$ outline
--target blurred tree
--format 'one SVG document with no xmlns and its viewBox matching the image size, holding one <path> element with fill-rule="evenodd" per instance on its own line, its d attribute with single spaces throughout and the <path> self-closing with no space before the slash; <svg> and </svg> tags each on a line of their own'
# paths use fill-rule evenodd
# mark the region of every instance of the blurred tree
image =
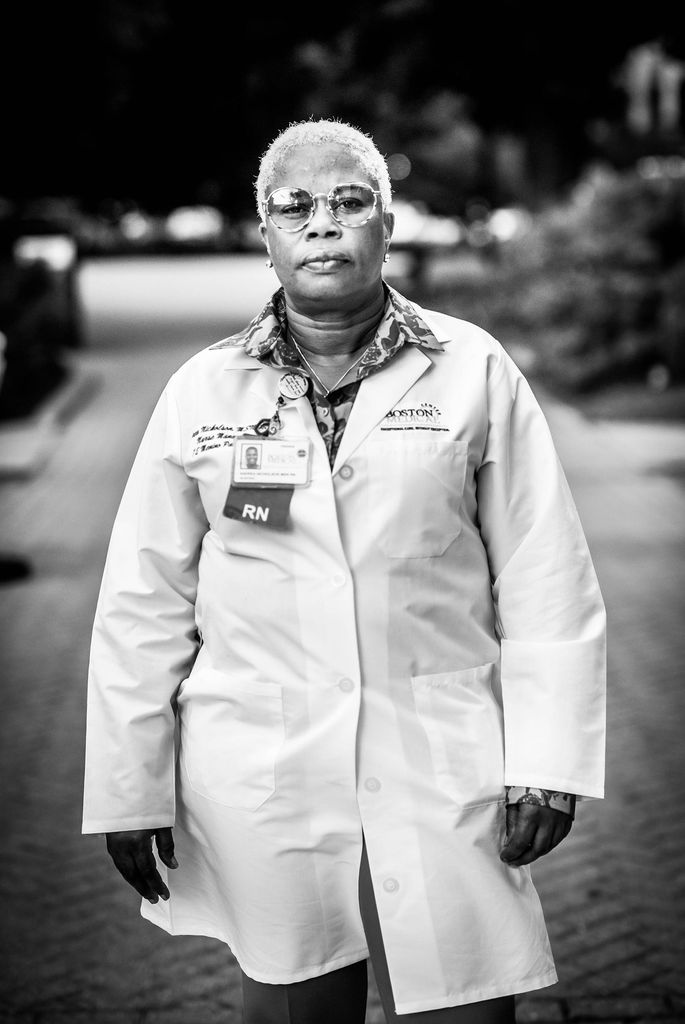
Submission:
<svg viewBox="0 0 685 1024">
<path fill-rule="evenodd" d="M 588 391 L 616 381 L 643 380 L 657 370 L 657 379 L 682 383 L 685 379 L 685 157 L 651 157 L 640 160 L 636 168 L 618 170 L 602 166 L 589 167 L 566 197 L 528 220 L 508 241 L 500 243 L 478 278 L 454 275 L 447 288 L 422 297 L 423 303 L 475 320 L 517 350 L 530 374 L 565 393 Z"/>
<path fill-rule="evenodd" d="M 295 5 L 264 1 L 253 8 L 225 8 L 203 0 L 67 0 L 60 5 L 27 0 L 3 12 L 1 69 L 6 102 L 3 131 L 5 153 L 0 193 L 18 198 L 44 194 L 74 194 L 93 207 L 107 198 L 129 196 L 154 211 L 211 197 L 231 215 L 252 210 L 251 182 L 259 154 L 282 125 L 309 114 L 348 117 L 373 134 L 387 153 L 413 152 L 413 170 L 402 184 L 407 193 L 430 194 L 441 213 L 460 206 L 471 189 L 497 197 L 502 152 L 517 152 L 512 140 L 524 140 L 527 200 L 533 203 L 565 186 L 599 147 L 603 126 L 622 120 L 627 100 L 618 73 L 629 50 L 657 39 L 665 55 L 679 61 L 685 54 L 679 7 L 663 0 L 617 5 L 611 13 L 583 0 L 562 11 L 538 0 L 454 6 L 452 0 L 348 0 L 342 7 L 301 0 Z M 494 158 L 482 144 L 483 138 L 509 140 Z"/>
<path fill-rule="evenodd" d="M 543 204 L 572 182 L 599 150 L 591 126 L 598 121 L 621 126 L 630 100 L 621 72 L 627 53 L 655 39 L 664 57 L 677 65 L 679 56 L 685 56 L 683 21 L 674 5 L 657 0 L 652 4 L 625 3 L 610 17 L 599 18 L 596 4 L 581 2 L 566 10 L 561 24 L 558 11 L 540 0 L 500 0 L 499 4 L 462 6 L 456 13 L 451 0 L 393 0 L 369 6 L 352 25 L 346 25 L 311 69 L 315 81 L 306 101 L 310 109 L 339 112 L 368 126 L 389 151 L 414 149 L 420 164 L 418 178 L 402 183 L 408 193 L 452 185 L 447 207 L 439 200 L 440 212 L 451 213 L 463 206 L 469 189 L 506 200 L 507 175 L 498 174 L 496 146 L 483 147 L 483 133 L 490 139 L 523 139 L 525 150 L 525 185 L 518 174 L 519 201 Z M 436 98 L 451 96 L 455 116 L 438 131 L 433 115 Z M 480 133 L 478 165 L 473 167 L 473 148 L 464 137 L 466 107 L 470 124 Z M 682 150 L 685 125 L 682 115 L 669 145 Z M 460 134 L 462 144 L 453 155 L 452 180 L 444 178 L 446 160 Z M 509 191 L 519 170 L 509 176 Z"/>
</svg>

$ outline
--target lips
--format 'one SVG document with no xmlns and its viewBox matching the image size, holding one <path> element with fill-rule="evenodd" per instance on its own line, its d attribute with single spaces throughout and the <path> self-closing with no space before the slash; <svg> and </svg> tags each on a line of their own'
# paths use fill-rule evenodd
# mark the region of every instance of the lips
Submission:
<svg viewBox="0 0 685 1024">
<path fill-rule="evenodd" d="M 321 266 L 326 266 L 348 262 L 348 257 L 342 252 L 331 250 L 322 250 L 313 252 L 306 256 L 302 263 L 303 267 L 312 265 Z"/>
</svg>

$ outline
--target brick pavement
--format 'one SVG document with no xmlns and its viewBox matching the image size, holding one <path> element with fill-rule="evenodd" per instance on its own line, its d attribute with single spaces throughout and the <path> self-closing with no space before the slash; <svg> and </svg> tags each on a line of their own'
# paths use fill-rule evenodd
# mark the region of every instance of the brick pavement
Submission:
<svg viewBox="0 0 685 1024">
<path fill-rule="evenodd" d="M 0 867 L 3 930 L 0 1020 L 39 1024 L 240 1024 L 240 1000 L 235 963 L 223 944 L 200 938 L 172 938 L 138 917 L 137 898 L 114 873 L 99 838 L 80 836 L 84 689 L 89 631 L 109 528 L 135 446 L 161 384 L 190 350 L 177 341 L 165 347 L 87 352 L 78 357 L 89 379 L 98 381 L 87 404 L 62 427 L 40 472 L 0 481 L 0 549 L 29 555 L 34 571 L 31 579 L 0 587 L 3 657 L 0 769 L 4 783 L 4 825 Z M 683 427 L 594 423 L 542 398 L 582 515 L 608 607 L 610 622 L 608 799 L 584 803 L 569 839 L 534 869 L 560 974 L 560 984 L 519 999 L 519 1021 L 625 1022 L 685 1020 L 684 872 L 685 821 L 679 807 L 685 715 L 683 602 L 683 548 L 685 497 L 682 485 Z M 375 988 L 372 983 L 367 1024 L 382 1024 Z"/>
</svg>

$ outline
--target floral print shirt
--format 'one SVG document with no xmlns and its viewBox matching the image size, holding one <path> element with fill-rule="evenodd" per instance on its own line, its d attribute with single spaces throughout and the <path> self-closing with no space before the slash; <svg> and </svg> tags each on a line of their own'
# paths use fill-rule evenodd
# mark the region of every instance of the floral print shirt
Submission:
<svg viewBox="0 0 685 1024">
<path fill-rule="evenodd" d="M 297 369 L 312 381 L 309 398 L 318 427 L 326 446 L 330 464 L 332 468 L 361 381 L 372 373 L 379 371 L 406 343 L 417 344 L 432 350 L 441 350 L 441 345 L 410 303 L 386 284 L 386 304 L 374 337 L 355 369 L 354 378 L 326 394 L 301 358 L 288 330 L 284 292 L 282 288 L 273 295 L 264 308 L 244 330 L 219 345 L 241 345 L 249 355 L 277 368 Z"/>
<path fill-rule="evenodd" d="M 296 370 L 310 378 L 309 400 L 332 467 L 359 388 L 364 378 L 380 370 L 408 343 L 422 346 L 430 350 L 441 350 L 441 345 L 410 303 L 385 283 L 386 302 L 375 336 L 355 369 L 354 378 L 326 394 L 303 361 L 288 331 L 284 290 L 280 288 L 272 296 L 261 311 L 244 330 L 212 347 L 242 346 L 247 354 L 253 356 L 261 362 L 278 368 Z M 506 791 L 506 804 L 526 803 L 550 807 L 574 815 L 576 797 L 570 794 L 536 788 L 507 786 Z"/>
</svg>

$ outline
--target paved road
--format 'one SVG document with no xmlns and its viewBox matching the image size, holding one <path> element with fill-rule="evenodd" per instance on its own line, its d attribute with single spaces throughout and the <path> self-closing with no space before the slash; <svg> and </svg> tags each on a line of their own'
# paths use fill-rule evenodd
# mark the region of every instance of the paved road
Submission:
<svg viewBox="0 0 685 1024">
<path fill-rule="evenodd" d="M 79 376 L 89 384 L 88 401 L 73 406 L 42 463 L 21 477 L 0 474 L 0 550 L 27 554 L 35 570 L 28 580 L 0 587 L 3 660 L 0 765 L 4 797 L 0 874 L 2 926 L 0 1021 L 46 1024 L 240 1024 L 240 1001 L 234 962 L 223 944 L 199 938 L 171 938 L 138 917 L 136 895 L 115 875 L 99 838 L 80 836 L 84 687 L 90 625 L 110 526 L 135 447 L 153 403 L 167 376 L 186 356 L 245 321 L 274 283 L 259 259 L 233 267 L 216 260 L 199 264 L 101 264 L 86 268 L 83 280 L 90 344 L 78 357 Z M 685 430 L 682 426 L 591 422 L 540 394 L 586 528 L 611 620 L 608 798 L 583 804 L 569 840 L 534 868 L 560 973 L 560 984 L 519 1000 L 520 1022 L 685 1021 L 685 818 L 681 810 L 685 716 L 683 599 L 685 519 Z M 372 984 L 367 1024 L 382 1024 Z"/>
</svg>

